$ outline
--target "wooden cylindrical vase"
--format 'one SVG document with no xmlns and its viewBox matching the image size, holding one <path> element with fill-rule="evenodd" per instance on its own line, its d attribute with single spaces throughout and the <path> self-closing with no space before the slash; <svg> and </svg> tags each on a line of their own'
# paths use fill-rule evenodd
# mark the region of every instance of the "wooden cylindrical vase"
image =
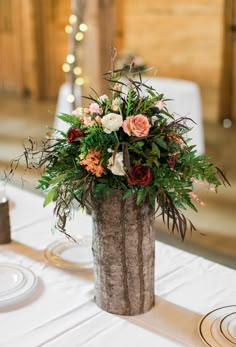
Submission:
<svg viewBox="0 0 236 347">
<path fill-rule="evenodd" d="M 111 313 L 123 315 L 138 315 L 148 311 L 154 306 L 154 268 L 155 246 L 154 217 L 154 209 L 147 203 L 143 203 L 139 206 L 136 205 L 136 196 L 131 196 L 124 200 L 122 190 L 113 190 L 109 196 L 101 199 L 97 199 L 93 201 L 93 243 L 92 247 L 94 258 L 95 303 L 104 310 Z"/>
</svg>

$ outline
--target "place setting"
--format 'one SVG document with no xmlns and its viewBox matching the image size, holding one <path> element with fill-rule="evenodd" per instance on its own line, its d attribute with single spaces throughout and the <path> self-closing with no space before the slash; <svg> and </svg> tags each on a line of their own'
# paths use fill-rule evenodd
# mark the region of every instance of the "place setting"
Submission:
<svg viewBox="0 0 236 347">
<path fill-rule="evenodd" d="M 60 232 L 56 228 L 55 233 L 56 239 L 47 245 L 44 251 L 44 256 L 46 261 L 50 264 L 54 266 L 65 270 L 82 272 L 93 271 L 92 237 L 92 218 L 87 212 L 79 208 L 75 208 L 73 214 L 73 219 L 67 220 L 66 227 L 67 236 L 65 235 L 62 236 Z"/>
<path fill-rule="evenodd" d="M 229 347 L 236 346 L 236 305 L 231 305 L 227 306 L 224 306 L 216 309 L 206 314 L 201 320 L 199 324 L 199 333 L 205 345 L 212 347 Z"/>
<path fill-rule="evenodd" d="M 78 238 L 74 241 L 69 239 L 61 238 L 49 244 L 44 251 L 44 255 L 46 260 L 51 264 L 59 268 L 72 271 L 78 271 L 82 272 L 87 271 L 93 271 L 93 257 L 91 247 L 91 237 L 87 236 L 87 237 Z"/>
<path fill-rule="evenodd" d="M 31 299 L 33 295 L 39 287 L 39 280 L 37 276 L 29 269 L 23 266 L 18 264 L 6 263 L 0 263 L 0 311 L 13 308 L 17 305 L 22 303 L 29 299 Z"/>
</svg>

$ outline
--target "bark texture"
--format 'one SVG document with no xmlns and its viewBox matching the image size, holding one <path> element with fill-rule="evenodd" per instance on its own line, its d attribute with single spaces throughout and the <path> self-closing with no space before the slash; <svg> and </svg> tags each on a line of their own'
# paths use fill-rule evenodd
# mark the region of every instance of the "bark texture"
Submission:
<svg viewBox="0 0 236 347">
<path fill-rule="evenodd" d="M 11 242 L 10 226 L 9 213 L 9 204 L 7 200 L 6 202 L 4 202 L 0 203 L 0 244 L 6 244 L 10 242 Z"/>
<path fill-rule="evenodd" d="M 119 190 L 113 190 L 111 195 L 106 198 L 93 201 L 93 243 L 95 294 L 95 302 L 99 307 L 108 312 L 123 315 L 136 315 L 141 314 L 151 309 L 154 304 L 154 267 L 155 245 L 154 220 L 154 211 L 149 204 L 143 204 L 137 207 L 135 202 L 136 198 L 132 196 L 125 200 L 122 199 L 123 191 Z"/>
</svg>

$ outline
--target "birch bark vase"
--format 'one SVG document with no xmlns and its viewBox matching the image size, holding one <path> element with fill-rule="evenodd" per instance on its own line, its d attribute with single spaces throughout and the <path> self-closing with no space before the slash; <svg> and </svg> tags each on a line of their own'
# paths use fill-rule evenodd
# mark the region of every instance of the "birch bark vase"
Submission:
<svg viewBox="0 0 236 347">
<path fill-rule="evenodd" d="M 154 267 L 155 245 L 154 218 L 154 209 L 148 204 L 136 205 L 136 197 L 132 196 L 124 200 L 122 199 L 123 191 L 119 190 L 113 190 L 111 194 L 106 198 L 93 200 L 93 245 L 95 294 L 95 303 L 102 309 L 108 312 L 116 314 L 132 316 L 141 314 L 151 309 L 154 304 Z"/>
</svg>

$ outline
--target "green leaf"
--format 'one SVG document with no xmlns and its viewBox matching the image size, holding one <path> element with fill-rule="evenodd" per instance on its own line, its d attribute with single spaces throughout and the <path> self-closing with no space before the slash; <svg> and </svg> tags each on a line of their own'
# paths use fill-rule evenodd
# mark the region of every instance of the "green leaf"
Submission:
<svg viewBox="0 0 236 347">
<path fill-rule="evenodd" d="M 168 149 L 168 147 L 164 140 L 162 139 L 164 138 L 158 137 L 156 138 L 155 139 L 155 143 L 161 147 L 165 149 Z"/>
<path fill-rule="evenodd" d="M 50 184 L 53 185 L 57 184 L 63 181 L 67 174 L 62 174 L 58 176 L 51 180 Z"/>
<path fill-rule="evenodd" d="M 55 200 L 57 196 L 57 190 L 56 188 L 52 188 L 47 194 L 44 201 L 43 206 L 44 207 L 45 207 L 50 203 L 53 201 L 55 201 Z"/>
<path fill-rule="evenodd" d="M 140 205 L 144 198 L 146 193 L 144 189 L 140 189 L 137 194 L 137 198 L 136 201 L 137 205 Z"/>
<path fill-rule="evenodd" d="M 156 155 L 159 159 L 161 154 L 159 147 L 154 143 L 152 143 L 152 150 Z"/>
<path fill-rule="evenodd" d="M 107 196 L 109 193 L 109 187 L 108 189 L 107 184 L 99 183 L 95 185 L 94 190 L 94 195 L 97 196 Z"/>
<path fill-rule="evenodd" d="M 57 117 L 65 122 L 70 124 L 76 127 L 80 126 L 80 122 L 79 122 L 78 118 L 72 115 L 64 114 L 60 114 L 62 115 L 58 115 Z"/>
<path fill-rule="evenodd" d="M 127 190 L 125 194 L 124 193 L 123 198 L 124 200 L 135 193 L 134 189 L 131 189 Z"/>
</svg>

